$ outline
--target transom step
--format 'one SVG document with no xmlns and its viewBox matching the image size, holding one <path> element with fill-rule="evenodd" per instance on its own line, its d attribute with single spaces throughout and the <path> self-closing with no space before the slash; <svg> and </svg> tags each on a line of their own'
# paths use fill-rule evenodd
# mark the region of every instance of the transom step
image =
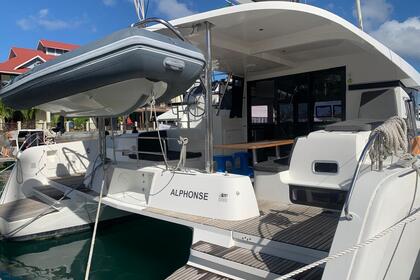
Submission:
<svg viewBox="0 0 420 280">
<path fill-rule="evenodd" d="M 339 219 L 340 213 L 315 207 L 296 205 L 292 205 L 278 206 L 277 205 L 266 208 L 261 216 L 242 223 L 236 226 L 232 229 L 234 238 L 241 236 L 240 233 L 274 241 L 317 250 L 328 252 L 331 246 Z"/>
<path fill-rule="evenodd" d="M 186 266 L 182 267 L 176 271 L 170 276 L 165 279 L 170 280 L 187 280 L 185 279 L 192 280 L 231 280 L 231 278 L 229 278 L 201 269 L 188 265 L 184 265 Z"/>
<path fill-rule="evenodd" d="M 216 262 L 219 264 L 217 268 L 220 272 L 220 264 L 224 264 L 227 269 L 226 273 L 233 274 L 232 270 L 233 268 L 249 274 L 255 273 L 255 276 L 251 276 L 250 279 L 268 278 L 269 279 L 284 275 L 306 265 L 306 264 L 282 258 L 264 253 L 235 246 L 229 248 L 209 243 L 203 241 L 199 241 L 192 246 L 192 256 L 198 256 L 211 262 Z M 294 279 L 316 280 L 322 278 L 323 268 L 315 268 L 295 277 Z M 195 254 L 195 252 L 203 253 L 201 254 Z M 232 263 L 238 264 L 236 267 Z M 219 260 L 215 259 L 214 257 L 218 258 Z"/>
</svg>

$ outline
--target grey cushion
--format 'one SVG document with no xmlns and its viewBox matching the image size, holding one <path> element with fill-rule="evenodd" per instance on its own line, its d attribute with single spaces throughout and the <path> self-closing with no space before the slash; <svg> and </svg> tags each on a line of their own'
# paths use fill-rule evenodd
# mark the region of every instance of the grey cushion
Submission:
<svg viewBox="0 0 420 280">
<path fill-rule="evenodd" d="M 341 122 L 336 123 L 326 126 L 325 130 L 328 131 L 347 131 L 351 132 L 366 131 L 371 131 L 383 123 L 383 121 L 379 120 L 359 119 L 355 119 L 357 120 L 349 120 Z"/>
</svg>

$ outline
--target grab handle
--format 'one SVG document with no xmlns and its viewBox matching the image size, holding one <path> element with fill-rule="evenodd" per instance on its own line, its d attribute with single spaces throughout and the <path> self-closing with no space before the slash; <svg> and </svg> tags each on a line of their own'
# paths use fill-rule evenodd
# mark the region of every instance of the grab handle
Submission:
<svg viewBox="0 0 420 280">
<path fill-rule="evenodd" d="M 181 60 L 169 57 L 166 57 L 163 62 L 164 65 L 166 69 L 172 70 L 175 71 L 182 71 L 185 67 L 185 62 Z"/>
</svg>

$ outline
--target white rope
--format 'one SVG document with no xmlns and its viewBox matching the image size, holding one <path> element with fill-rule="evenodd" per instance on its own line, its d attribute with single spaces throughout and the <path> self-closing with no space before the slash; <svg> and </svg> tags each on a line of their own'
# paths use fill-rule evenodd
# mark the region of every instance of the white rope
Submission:
<svg viewBox="0 0 420 280">
<path fill-rule="evenodd" d="M 141 21 L 145 19 L 145 9 L 144 0 L 134 0 L 134 4 L 137 16 L 140 22 Z"/>
<path fill-rule="evenodd" d="M 101 206 L 102 202 L 103 191 L 105 183 L 105 173 L 102 175 L 104 176 L 102 182 L 100 192 L 98 205 L 96 215 L 94 227 L 91 244 L 90 247 L 88 259 L 87 266 L 84 279 L 87 280 L 89 279 L 89 276 L 91 265 L 93 254 L 94 247 L 96 238 L 97 229 L 99 221 L 100 211 Z"/>
<path fill-rule="evenodd" d="M 150 103 L 151 109 L 154 116 L 155 125 L 157 129 L 158 140 L 160 145 L 161 150 L 163 157 L 165 163 L 166 169 L 169 169 L 169 165 L 166 153 L 163 146 L 159 128 L 159 125 L 157 115 L 156 106 L 156 102 L 154 94 L 152 94 L 152 99 Z"/>
<path fill-rule="evenodd" d="M 152 100 L 150 103 L 151 109 L 154 116 L 154 120 L 157 131 L 158 139 L 163 157 L 165 164 L 167 170 L 171 169 L 167 158 L 166 153 L 163 147 L 159 126 L 157 115 L 156 106 L 156 101 L 154 95 L 152 95 Z M 180 136 L 178 142 L 179 145 L 181 145 L 180 156 L 178 163 L 174 170 L 183 170 L 185 167 L 187 155 L 187 145 L 189 141 L 189 139 Z"/>
<path fill-rule="evenodd" d="M 408 153 L 407 125 L 404 119 L 398 116 L 394 116 L 389 119 L 372 131 L 371 136 L 378 133 L 381 139 L 375 141 L 372 148 L 369 153 L 372 163 L 375 163 L 381 160 L 385 160 L 388 156 L 397 155 L 404 155 Z M 381 152 L 379 150 L 382 148 Z"/>
<path fill-rule="evenodd" d="M 415 211 L 401 221 L 383 231 L 369 239 L 361 243 L 355 245 L 349 248 L 334 254 L 298 269 L 280 277 L 276 278 L 276 280 L 283 280 L 290 279 L 295 276 L 316 267 L 343 256 L 356 251 L 378 240 L 387 235 L 408 224 L 413 222 L 417 219 L 420 214 L 420 209 L 416 209 Z"/>
</svg>

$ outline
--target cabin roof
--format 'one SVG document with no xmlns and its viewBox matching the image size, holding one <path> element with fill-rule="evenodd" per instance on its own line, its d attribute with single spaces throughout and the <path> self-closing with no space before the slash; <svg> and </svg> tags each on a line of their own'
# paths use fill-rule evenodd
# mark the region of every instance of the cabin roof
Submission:
<svg viewBox="0 0 420 280">
<path fill-rule="evenodd" d="M 231 72 L 237 75 L 246 76 L 251 80 L 269 73 L 287 73 L 291 74 L 320 69 L 336 63 L 335 67 L 350 64 L 359 64 L 350 75 L 349 80 L 358 83 L 368 83 L 398 80 L 410 87 L 420 87 L 420 74 L 408 63 L 387 47 L 346 20 L 328 11 L 309 5 L 298 3 L 277 1 L 237 5 L 190 16 L 171 21 L 187 39 L 205 52 L 205 30 L 202 23 L 209 21 L 212 25 L 212 41 L 213 65 L 217 66 L 216 70 Z M 159 24 L 149 27 L 149 30 L 169 34 L 168 30 Z"/>
</svg>

